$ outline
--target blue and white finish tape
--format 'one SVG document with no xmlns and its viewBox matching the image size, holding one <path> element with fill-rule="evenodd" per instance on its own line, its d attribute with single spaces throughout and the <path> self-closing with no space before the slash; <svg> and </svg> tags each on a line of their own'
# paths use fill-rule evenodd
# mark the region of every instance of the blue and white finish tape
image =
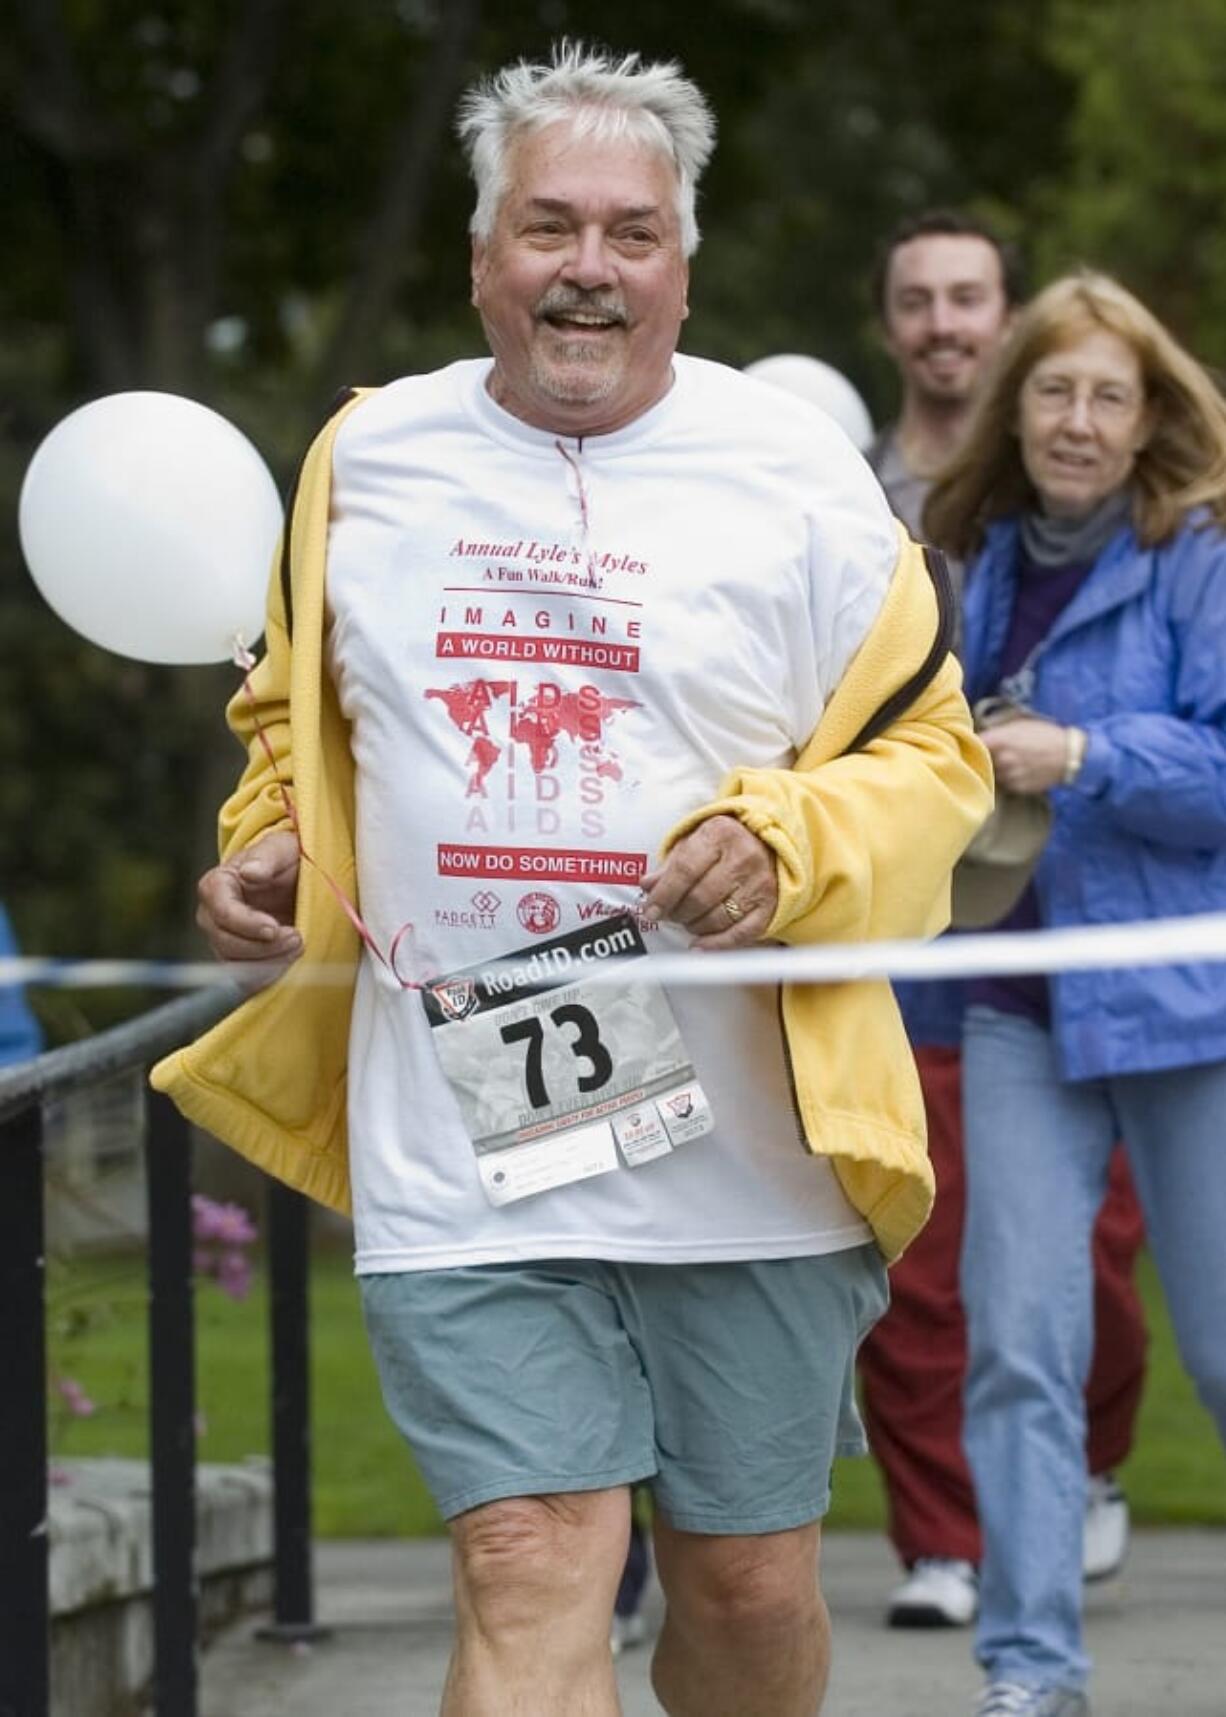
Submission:
<svg viewBox="0 0 1226 1717">
<path fill-rule="evenodd" d="M 657 953 L 650 958 L 653 980 L 677 986 L 770 985 L 781 983 L 838 983 L 865 979 L 932 980 L 1226 961 L 1226 916 L 1225 912 L 1159 920 L 999 934 L 958 934 L 930 942 L 902 941 L 796 947 L 768 944 L 726 953 Z M 86 960 L 29 956 L 0 958 L 0 985 L 26 984 L 68 989 L 135 987 L 182 990 L 212 987 L 228 978 L 251 978 L 250 963 L 184 962 L 112 959 Z M 348 983 L 353 968 L 320 965 L 298 969 L 296 982 Z M 585 983 L 617 982 L 624 976 L 619 960 L 607 960 L 584 972 Z"/>
</svg>

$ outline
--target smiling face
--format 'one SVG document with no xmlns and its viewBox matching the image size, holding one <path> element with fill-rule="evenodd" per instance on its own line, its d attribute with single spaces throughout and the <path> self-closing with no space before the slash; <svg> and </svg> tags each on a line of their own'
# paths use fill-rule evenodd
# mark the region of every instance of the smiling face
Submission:
<svg viewBox="0 0 1226 1717">
<path fill-rule="evenodd" d="M 1151 427 L 1141 366 L 1135 351 L 1124 339 L 1106 329 L 1096 328 L 1034 363 L 1021 388 L 1018 424 L 1022 461 L 1045 512 L 1057 516 L 1082 517 L 1127 483 Z"/>
<path fill-rule="evenodd" d="M 671 385 L 671 362 L 687 307 L 688 270 L 681 243 L 674 170 L 664 155 L 635 141 L 576 137 L 564 122 L 520 138 L 509 150 L 508 180 L 489 241 L 473 241 L 472 292 L 495 363 L 489 391 L 504 408 L 536 427 L 572 436 L 608 433 L 632 421 L 661 399 Z"/>
<path fill-rule="evenodd" d="M 897 363 L 905 390 L 931 406 L 963 406 L 971 399 L 1011 320 L 1000 256 L 992 242 L 975 234 L 921 234 L 896 246 L 889 258 L 884 287 L 884 322 L 887 347 Z"/>
</svg>

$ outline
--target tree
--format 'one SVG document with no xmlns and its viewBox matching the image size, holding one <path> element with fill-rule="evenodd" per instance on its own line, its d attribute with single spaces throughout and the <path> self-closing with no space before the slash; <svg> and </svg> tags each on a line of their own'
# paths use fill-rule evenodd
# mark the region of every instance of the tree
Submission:
<svg viewBox="0 0 1226 1717">
<path fill-rule="evenodd" d="M 734 362 L 786 348 L 810 352 L 836 364 L 856 381 L 882 419 L 890 409 L 895 383 L 892 367 L 880 351 L 869 288 L 877 247 L 899 218 L 939 204 L 972 207 L 1011 237 L 1027 237 L 1027 192 L 1033 176 L 1060 170 L 1072 85 L 1047 54 L 1047 3 L 1022 8 L 996 0 L 951 0 L 939 7 L 916 6 L 904 0 L 826 0 L 817 25 L 796 36 L 786 71 L 738 116 L 738 176 L 708 229 L 690 341 Z"/>
<path fill-rule="evenodd" d="M 1226 8 L 1217 0 L 1133 0 L 1125 7 L 1108 0 L 1057 0 L 1051 22 L 1049 56 L 1078 91 L 1069 124 L 1069 171 L 1036 185 L 1032 199 L 1044 271 L 1051 274 L 1084 262 L 1117 274 L 1188 342 L 1202 361 L 1226 366 L 1226 234 L 1221 217 L 1226 200 L 1226 99 L 1220 68 L 1226 63 Z"/>
</svg>

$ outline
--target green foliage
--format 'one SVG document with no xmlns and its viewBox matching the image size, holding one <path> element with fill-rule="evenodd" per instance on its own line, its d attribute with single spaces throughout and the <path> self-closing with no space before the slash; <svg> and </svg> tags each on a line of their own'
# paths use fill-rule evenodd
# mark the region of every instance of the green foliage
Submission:
<svg viewBox="0 0 1226 1717">
<path fill-rule="evenodd" d="M 358 1295 L 348 1254 L 332 1248 L 316 1250 L 311 1280 L 312 1434 L 314 1453 L 314 1526 L 320 1536 L 413 1536 L 439 1530 L 439 1520 L 403 1444 L 386 1415 L 362 1326 Z M 123 1255 L 108 1259 L 80 1260 L 58 1270 L 51 1298 L 60 1311 L 51 1346 L 53 1364 L 78 1379 L 99 1410 L 90 1418 L 75 1418 L 57 1411 L 51 1423 L 53 1456 L 146 1455 L 148 1403 L 146 1312 L 143 1293 L 133 1288 L 142 1265 L 135 1255 Z M 197 1291 L 197 1393 L 201 1426 L 196 1452 L 202 1461 L 235 1462 L 268 1452 L 270 1403 L 267 1275 L 258 1265 L 249 1298 L 238 1303 L 206 1286 Z"/>
<path fill-rule="evenodd" d="M 209 833 L 194 821 L 196 802 L 192 788 L 213 761 L 212 782 L 216 791 L 239 755 L 220 719 L 220 707 L 234 674 L 204 669 L 178 671 L 119 660 L 83 641 L 31 600 L 0 603 L 0 874 L 26 946 L 44 953 L 157 955 L 189 950 L 190 917 L 187 880 Z"/>
<path fill-rule="evenodd" d="M 693 316 L 686 345 L 739 364 L 772 351 L 797 350 L 818 354 L 851 375 L 881 419 L 892 409 L 893 370 L 879 348 L 869 285 L 879 243 L 901 218 L 937 204 L 972 207 L 1014 237 L 1023 233 L 1021 195 L 1032 173 L 1057 166 L 1060 148 L 1060 118 L 1069 104 L 1068 82 L 1044 56 L 1044 4 L 1026 9 L 996 4 L 927 8 L 889 0 L 823 6 L 820 25 L 799 33 L 786 73 L 734 116 L 732 172 L 718 154 L 712 171 L 706 243 L 697 260 Z"/>
<path fill-rule="evenodd" d="M 1124 7 L 1112 0 L 1055 0 L 1049 40 L 1050 59 L 1072 82 L 1078 96 L 1068 124 L 1069 170 L 1060 178 L 1034 187 L 1039 247 L 1047 273 L 1085 262 L 1116 272 L 1186 339 L 1203 362 L 1226 364 L 1226 236 L 1221 213 L 1226 194 L 1226 92 L 1221 73 L 1226 60 L 1226 9 L 1219 0 L 1132 0 Z"/>
</svg>

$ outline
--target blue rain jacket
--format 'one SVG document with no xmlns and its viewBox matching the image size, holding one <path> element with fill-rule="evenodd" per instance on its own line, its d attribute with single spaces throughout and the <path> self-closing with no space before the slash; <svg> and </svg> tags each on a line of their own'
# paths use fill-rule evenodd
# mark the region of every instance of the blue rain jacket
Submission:
<svg viewBox="0 0 1226 1717">
<path fill-rule="evenodd" d="M 1029 703 L 1038 713 L 1088 731 L 1088 752 L 1075 784 L 1051 792 L 1055 823 L 1035 876 L 1043 925 L 1109 924 L 1226 910 L 1226 533 L 1196 515 L 1172 538 L 1155 548 L 1142 548 L 1129 527 L 1112 538 L 1034 658 Z M 1226 1060 L 1226 963 L 1072 972 L 1051 978 L 1052 1026 L 1063 1074 L 1073 1080 Z M 1017 585 L 1017 524 L 1008 519 L 993 525 L 966 578 L 962 653 L 970 702 L 995 691 Z M 955 1042 L 959 1004 L 955 985 L 908 986 L 904 1009 L 913 1042 Z"/>
</svg>

